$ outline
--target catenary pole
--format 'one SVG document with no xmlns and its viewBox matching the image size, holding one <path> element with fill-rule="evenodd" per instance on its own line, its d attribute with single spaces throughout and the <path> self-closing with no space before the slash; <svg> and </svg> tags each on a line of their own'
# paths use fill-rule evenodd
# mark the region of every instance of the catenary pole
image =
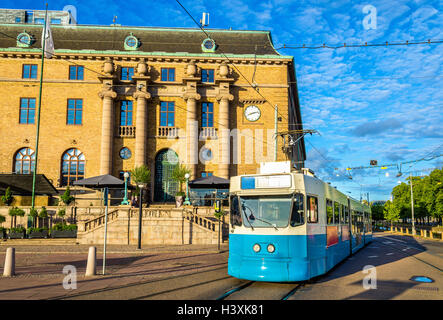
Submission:
<svg viewBox="0 0 443 320">
<path fill-rule="evenodd" d="M 31 207 L 34 208 L 35 202 L 35 193 L 36 175 L 38 164 L 38 158 L 39 138 L 40 120 L 41 106 L 42 94 L 43 74 L 44 64 L 45 50 L 45 46 L 46 42 L 45 39 L 42 42 L 42 49 L 41 70 L 40 77 L 39 92 L 39 96 L 37 116 L 36 136 L 35 149 L 35 158 L 33 174 L 32 191 Z M 47 10 L 48 4 L 46 4 L 44 25 L 43 36 L 46 37 L 46 32 Z M 32 169 L 32 160 L 31 162 L 31 171 Z"/>
</svg>

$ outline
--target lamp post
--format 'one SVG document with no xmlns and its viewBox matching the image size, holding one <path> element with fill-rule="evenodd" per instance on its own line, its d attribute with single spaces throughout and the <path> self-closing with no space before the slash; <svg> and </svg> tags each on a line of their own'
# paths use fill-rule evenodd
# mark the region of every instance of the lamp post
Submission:
<svg viewBox="0 0 443 320">
<path fill-rule="evenodd" d="M 120 203 L 123 205 L 128 205 L 129 203 L 127 196 L 127 182 L 129 177 L 129 173 L 127 172 L 124 173 L 125 189 L 125 193 L 123 201 Z"/>
<path fill-rule="evenodd" d="M 189 193 L 189 187 L 188 185 L 190 174 L 188 173 L 185 174 L 186 184 L 186 196 L 185 200 L 183 204 L 186 205 L 190 205 L 191 203 L 190 204 Z"/>
<path fill-rule="evenodd" d="M 412 173 L 410 173 L 410 179 L 411 197 L 411 205 L 412 223 L 412 234 L 415 235 L 416 235 L 414 213 L 414 205 L 413 194 L 412 177 Z"/>
<path fill-rule="evenodd" d="M 139 217 L 138 236 L 138 244 L 137 249 L 140 250 L 141 250 L 141 242 L 142 224 L 142 208 L 143 192 L 143 188 L 147 185 L 145 184 L 139 184 L 138 186 L 140 190 L 139 209 Z"/>
</svg>

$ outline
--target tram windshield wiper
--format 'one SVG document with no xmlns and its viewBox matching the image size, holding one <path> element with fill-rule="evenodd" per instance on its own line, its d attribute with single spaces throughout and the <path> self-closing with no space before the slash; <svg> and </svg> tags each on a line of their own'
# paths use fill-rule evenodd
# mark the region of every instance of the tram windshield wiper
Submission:
<svg viewBox="0 0 443 320">
<path fill-rule="evenodd" d="M 254 229 L 250 220 L 246 212 L 246 208 L 248 208 L 251 212 L 251 217 L 253 221 L 256 218 L 253 215 L 253 214 L 252 210 L 248 207 L 246 207 L 244 203 L 242 203 L 241 206 L 247 221 L 248 221 L 249 224 L 253 232 L 254 230 Z"/>
<path fill-rule="evenodd" d="M 268 224 L 274 227 L 276 231 L 277 230 L 278 232 L 278 229 L 275 224 L 274 224 L 270 222 L 259 218 L 254 218 L 256 219 L 263 222 Z"/>
</svg>

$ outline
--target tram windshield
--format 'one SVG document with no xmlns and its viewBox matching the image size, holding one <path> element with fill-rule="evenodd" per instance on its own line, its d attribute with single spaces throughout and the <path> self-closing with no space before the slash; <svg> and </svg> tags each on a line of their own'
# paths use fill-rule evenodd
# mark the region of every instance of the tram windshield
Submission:
<svg viewBox="0 0 443 320">
<path fill-rule="evenodd" d="M 285 227 L 288 225 L 291 212 L 292 200 L 292 195 L 279 195 L 277 196 L 240 196 L 240 209 L 242 213 L 243 223 L 245 227 L 275 227 L 273 228 Z"/>
</svg>

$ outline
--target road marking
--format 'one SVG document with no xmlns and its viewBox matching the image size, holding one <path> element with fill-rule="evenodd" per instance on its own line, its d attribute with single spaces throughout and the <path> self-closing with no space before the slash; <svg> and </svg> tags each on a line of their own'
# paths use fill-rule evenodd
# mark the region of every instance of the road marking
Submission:
<svg viewBox="0 0 443 320">
<path fill-rule="evenodd" d="M 377 258 L 379 256 L 375 255 L 373 256 L 368 256 L 368 258 Z"/>
<path fill-rule="evenodd" d="M 386 244 L 392 244 L 394 242 L 386 241 L 382 243 Z"/>
<path fill-rule="evenodd" d="M 377 249 L 380 248 L 376 246 L 372 246 L 367 248 L 373 249 Z"/>
<path fill-rule="evenodd" d="M 386 255 L 393 255 L 392 251 L 391 253 L 387 253 Z"/>
<path fill-rule="evenodd" d="M 407 241 L 400 240 L 398 239 L 394 239 L 390 238 L 390 240 L 396 241 L 400 242 L 407 243 Z"/>
</svg>

